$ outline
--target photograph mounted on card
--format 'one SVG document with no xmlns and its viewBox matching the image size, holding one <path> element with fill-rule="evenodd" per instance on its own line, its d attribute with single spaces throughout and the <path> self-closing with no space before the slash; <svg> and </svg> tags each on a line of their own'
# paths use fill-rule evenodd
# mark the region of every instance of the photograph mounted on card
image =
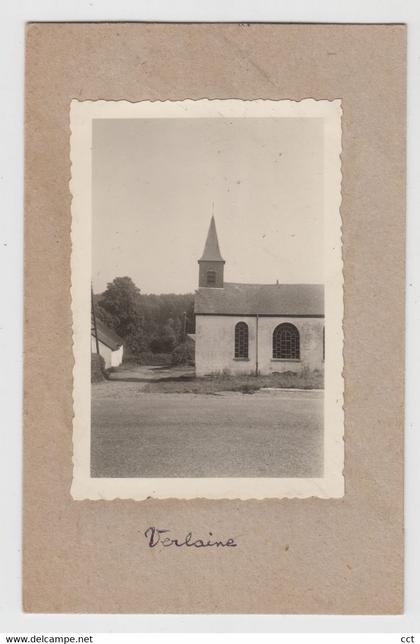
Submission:
<svg viewBox="0 0 420 644">
<path fill-rule="evenodd" d="M 343 496 L 343 291 L 340 206 L 341 198 L 341 101 L 233 100 L 168 101 L 164 102 L 71 102 L 72 294 L 74 368 L 74 464 L 73 497 L 95 499 L 167 497 L 192 498 L 339 497 Z"/>
<path fill-rule="evenodd" d="M 403 610 L 403 517 L 405 134 L 406 29 L 403 25 L 162 23 L 47 23 L 28 25 L 25 72 L 25 314 L 23 533 L 23 610 L 42 613 L 396 614 Z"/>
</svg>

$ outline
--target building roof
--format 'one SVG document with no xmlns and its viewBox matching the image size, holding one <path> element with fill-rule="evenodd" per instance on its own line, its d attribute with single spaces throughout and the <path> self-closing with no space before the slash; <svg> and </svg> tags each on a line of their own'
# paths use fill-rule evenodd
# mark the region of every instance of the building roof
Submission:
<svg viewBox="0 0 420 644">
<path fill-rule="evenodd" d="M 113 351 L 118 350 L 123 343 L 123 340 L 112 330 L 103 323 L 100 319 L 96 318 L 96 324 L 98 340 Z M 91 335 L 94 336 L 94 332 L 92 328 Z"/>
<path fill-rule="evenodd" d="M 293 316 L 324 316 L 324 287 L 320 284 L 251 284 L 225 283 L 223 288 L 200 288 L 196 291 L 195 300 L 195 314 L 202 314 L 239 315 L 237 316 L 254 315 Z"/>
<path fill-rule="evenodd" d="M 199 261 L 220 261 L 224 262 L 220 252 L 214 216 L 212 216 L 208 233 L 203 254 Z"/>
</svg>

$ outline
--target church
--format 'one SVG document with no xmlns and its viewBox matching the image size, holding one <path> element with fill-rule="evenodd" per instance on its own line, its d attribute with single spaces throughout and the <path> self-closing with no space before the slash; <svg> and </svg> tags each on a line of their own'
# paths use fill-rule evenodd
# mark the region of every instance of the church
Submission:
<svg viewBox="0 0 420 644">
<path fill-rule="evenodd" d="M 212 217 L 203 254 L 199 261 L 199 286 L 195 294 L 195 360 L 197 376 L 221 373 L 266 375 L 286 371 L 299 372 L 305 369 L 323 371 L 325 354 L 324 309 L 324 287 L 320 284 L 248 284 L 224 282 L 225 261 L 221 255 L 214 217 Z"/>
</svg>

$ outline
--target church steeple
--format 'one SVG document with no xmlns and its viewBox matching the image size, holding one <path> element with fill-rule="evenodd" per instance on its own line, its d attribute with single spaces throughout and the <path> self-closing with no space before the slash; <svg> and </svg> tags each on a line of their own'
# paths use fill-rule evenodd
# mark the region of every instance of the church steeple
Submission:
<svg viewBox="0 0 420 644">
<path fill-rule="evenodd" d="M 218 240 L 214 216 L 212 216 L 208 233 L 202 257 L 198 260 L 199 266 L 199 287 L 204 287 L 223 288 L 224 284 L 224 266 L 225 262 L 221 255 Z"/>
<path fill-rule="evenodd" d="M 218 240 L 215 222 L 214 216 L 212 216 L 203 254 L 199 261 L 224 261 L 221 255 Z"/>
</svg>

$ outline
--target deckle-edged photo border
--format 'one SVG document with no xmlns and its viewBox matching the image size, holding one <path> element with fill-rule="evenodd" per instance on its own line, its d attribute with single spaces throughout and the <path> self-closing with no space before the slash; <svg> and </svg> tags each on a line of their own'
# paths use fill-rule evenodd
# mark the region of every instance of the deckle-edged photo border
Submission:
<svg viewBox="0 0 420 644">
<path fill-rule="evenodd" d="M 125 499 L 142 500 L 149 497 L 156 498 L 260 499 L 267 498 L 341 498 L 344 494 L 344 452 L 343 309 L 343 276 L 340 209 L 341 199 L 341 101 L 305 99 L 297 102 L 289 100 L 205 100 L 196 100 L 130 103 L 125 101 L 72 101 L 70 110 L 71 144 L 71 160 L 72 228 L 71 283 L 74 369 L 73 374 L 73 480 L 70 493 L 74 499 Z M 91 323 L 92 148 L 92 123 L 93 119 L 200 118 L 321 118 L 324 122 L 324 235 L 325 339 L 324 442 L 324 477 L 317 478 L 91 478 L 90 473 L 91 390 L 90 371 L 91 347 L 90 331 Z"/>
</svg>

